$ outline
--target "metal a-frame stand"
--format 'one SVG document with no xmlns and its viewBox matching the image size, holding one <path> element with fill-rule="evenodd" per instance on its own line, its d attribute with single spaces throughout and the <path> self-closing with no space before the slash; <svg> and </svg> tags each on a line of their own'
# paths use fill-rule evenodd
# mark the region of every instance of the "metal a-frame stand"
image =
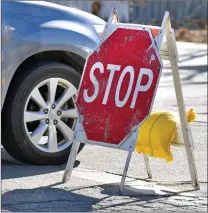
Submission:
<svg viewBox="0 0 208 213">
<path fill-rule="evenodd" d="M 161 27 L 148 26 L 151 29 L 155 29 L 158 31 L 158 35 L 154 39 L 157 47 L 160 52 L 161 59 L 170 61 L 174 84 L 180 118 L 182 131 L 183 135 L 185 148 L 188 161 L 191 178 L 192 184 L 194 188 L 199 189 L 199 184 L 198 180 L 196 167 L 194 153 L 193 141 L 190 128 L 187 122 L 186 115 L 184 100 L 183 96 L 181 83 L 178 66 L 178 57 L 175 37 L 173 29 L 171 28 L 171 24 L 169 12 L 166 12 L 162 23 Z M 66 167 L 63 177 L 62 181 L 65 182 L 71 177 L 72 171 L 80 143 L 86 142 L 86 137 L 82 137 L 83 135 L 82 121 L 82 117 L 79 117 L 76 124 L 72 147 Z M 111 25 L 119 23 L 118 14 L 116 8 L 112 9 L 108 22 L 106 25 L 103 35 L 103 40 L 112 30 Z M 124 185 L 130 162 L 133 151 L 132 148 L 128 153 L 119 189 L 122 194 Z M 152 178 L 148 157 L 144 153 L 144 159 L 147 173 L 149 178 Z M 76 138 L 79 138 L 79 142 L 77 142 Z M 164 42 L 164 38 L 166 38 L 166 43 Z M 136 141 L 131 145 L 135 145 Z"/>
</svg>

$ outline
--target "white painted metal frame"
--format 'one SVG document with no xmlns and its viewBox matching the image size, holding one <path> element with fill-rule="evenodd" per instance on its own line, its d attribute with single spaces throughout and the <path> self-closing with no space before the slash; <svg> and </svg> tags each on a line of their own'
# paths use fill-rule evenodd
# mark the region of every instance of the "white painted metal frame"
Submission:
<svg viewBox="0 0 208 213">
<path fill-rule="evenodd" d="M 170 16 L 168 16 L 165 26 L 165 28 L 167 43 L 169 55 L 169 59 L 170 61 L 173 78 L 173 79 L 175 90 L 178 106 L 179 113 L 180 117 L 181 126 L 183 134 L 185 148 L 187 156 L 189 167 L 192 183 L 192 184 L 194 188 L 199 189 L 199 185 L 197 172 L 194 154 L 193 139 L 192 140 L 191 130 L 189 126 L 187 121 L 186 114 L 185 105 L 182 91 L 182 87 L 180 77 L 177 60 L 177 57 L 175 41 L 173 38 L 173 35 L 171 29 L 171 25 Z"/>
<path fill-rule="evenodd" d="M 193 149 L 193 141 L 190 128 L 188 125 L 186 118 L 185 106 L 183 96 L 181 82 L 178 67 L 178 56 L 175 37 L 174 31 L 171 27 L 169 12 L 165 13 L 158 37 L 157 36 L 154 40 L 150 32 L 150 28 L 155 26 L 134 25 L 130 25 L 118 24 L 119 18 L 118 20 L 117 11 L 114 7 L 110 15 L 108 22 L 105 27 L 102 40 L 101 42 L 107 38 L 111 34 L 120 26 L 135 29 L 135 28 L 149 31 L 151 39 L 155 41 L 155 46 L 153 43 L 153 47 L 157 49 L 156 53 L 161 52 L 158 56 L 159 60 L 161 54 L 162 60 L 169 60 L 171 65 L 175 90 L 176 94 L 182 129 L 185 147 L 188 160 L 190 173 L 193 187 L 199 190 L 199 184 L 197 174 Z M 72 171 L 76 158 L 80 143 L 98 144 L 96 141 L 88 140 L 83 127 L 82 123 L 83 119 L 80 115 L 75 128 L 72 147 L 63 177 L 63 182 L 66 182 L 71 176 Z M 126 161 L 125 166 L 120 185 L 119 189 L 122 194 L 132 154 L 134 150 L 137 137 L 139 130 L 139 125 L 133 128 L 129 135 L 127 135 L 119 145 L 115 145 L 109 146 L 109 144 L 99 142 L 100 146 L 105 146 L 120 149 L 128 150 L 128 155 Z M 152 178 L 149 162 L 148 156 L 144 154 L 144 159 L 147 173 L 149 178 Z M 125 147 L 125 144 L 129 144 L 129 147 Z M 166 38 L 166 41 L 163 39 Z"/>
</svg>

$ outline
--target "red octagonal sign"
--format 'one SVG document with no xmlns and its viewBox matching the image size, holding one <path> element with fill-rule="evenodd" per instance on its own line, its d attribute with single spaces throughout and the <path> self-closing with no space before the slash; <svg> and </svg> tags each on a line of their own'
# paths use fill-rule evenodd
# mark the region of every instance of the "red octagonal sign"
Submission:
<svg viewBox="0 0 208 213">
<path fill-rule="evenodd" d="M 104 40 L 97 50 L 96 50 L 88 57 L 82 78 L 77 99 L 77 106 L 79 114 L 83 116 L 83 126 L 88 140 L 105 143 L 119 145 L 124 138 L 131 132 L 132 128 L 138 125 L 149 115 L 162 68 L 161 60 L 157 51 L 153 46 L 154 42 L 150 31 L 146 29 L 139 29 L 117 28 L 108 38 Z"/>
</svg>

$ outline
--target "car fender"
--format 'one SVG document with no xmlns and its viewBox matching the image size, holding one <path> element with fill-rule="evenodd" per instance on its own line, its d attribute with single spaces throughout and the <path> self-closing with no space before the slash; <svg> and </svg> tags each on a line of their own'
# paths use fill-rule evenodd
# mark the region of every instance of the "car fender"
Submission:
<svg viewBox="0 0 208 213">
<path fill-rule="evenodd" d="M 9 86 L 11 82 L 13 76 L 15 72 L 21 63 L 31 56 L 41 52 L 48 51 L 65 51 L 74 53 L 86 59 L 89 54 L 97 47 L 100 41 L 100 37 L 92 27 L 93 26 L 84 26 L 79 23 L 73 23 L 72 21 L 60 20 L 56 20 L 54 21 L 50 21 L 43 24 L 34 32 L 30 34 L 18 41 L 7 49 L 2 51 L 2 78 L 4 83 L 2 86 L 2 103 L 3 103 Z M 10 62 L 12 58 L 12 63 Z M 4 79 L 6 79 L 6 83 Z"/>
</svg>

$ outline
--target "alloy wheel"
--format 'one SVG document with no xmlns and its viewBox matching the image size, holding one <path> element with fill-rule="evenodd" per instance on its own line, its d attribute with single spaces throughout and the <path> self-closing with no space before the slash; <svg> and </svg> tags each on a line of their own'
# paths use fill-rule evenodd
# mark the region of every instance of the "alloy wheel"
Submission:
<svg viewBox="0 0 208 213">
<path fill-rule="evenodd" d="M 68 81 L 64 79 L 58 78 L 50 78 L 39 83 L 31 92 L 27 99 L 24 110 L 24 122 L 25 130 L 31 142 L 39 149 L 46 152 L 52 153 L 59 152 L 65 149 L 70 146 L 72 142 L 73 132 L 76 120 L 78 116 L 76 108 L 74 103 L 75 97 L 77 93 L 77 89 Z"/>
</svg>

